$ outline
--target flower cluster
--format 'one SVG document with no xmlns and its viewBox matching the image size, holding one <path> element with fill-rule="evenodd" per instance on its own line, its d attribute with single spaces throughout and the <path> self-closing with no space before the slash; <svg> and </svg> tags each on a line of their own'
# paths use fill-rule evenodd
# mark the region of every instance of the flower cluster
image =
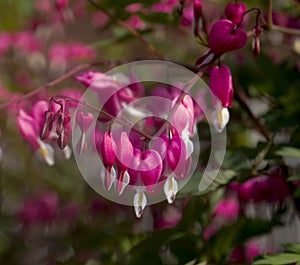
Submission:
<svg viewBox="0 0 300 265">
<path fill-rule="evenodd" d="M 194 102 L 188 94 L 181 98 L 183 92 L 178 87 L 158 87 L 152 91 L 151 96 L 167 99 L 170 104 L 157 106 L 154 101 L 149 107 L 153 116 L 143 119 L 143 111 L 130 107 L 129 103 L 145 95 L 144 88 L 135 75 L 127 76 L 120 74 L 109 75 L 94 71 L 90 71 L 76 76 L 76 80 L 83 84 L 95 93 L 102 108 L 98 120 L 105 123 L 110 120 L 105 132 L 101 131 L 102 138 L 97 146 L 103 165 L 100 175 L 104 188 L 109 192 L 114 184 L 117 195 L 121 196 L 126 188 L 136 191 L 133 200 L 136 216 L 140 217 L 147 203 L 147 194 L 159 193 L 163 188 L 168 203 L 173 203 L 179 188 L 179 182 L 188 177 L 192 161 L 191 157 L 194 148 L 190 137 L 194 135 L 195 125 L 195 113 Z M 118 116 L 123 108 L 126 108 L 126 119 L 136 121 L 140 130 L 147 133 L 152 131 L 152 135 L 139 134 L 137 130 L 128 132 L 121 129 L 116 133 L 111 131 L 111 122 L 118 122 Z M 89 114 L 85 115 L 78 113 L 76 120 L 84 133 L 81 125 L 84 116 L 89 129 L 94 118 Z M 169 114 L 174 106 L 178 107 L 169 121 L 163 121 L 155 117 L 160 113 Z M 154 132 L 159 131 L 164 124 L 168 125 L 158 135 L 152 136 Z M 82 137 L 78 143 L 82 147 Z"/>
</svg>

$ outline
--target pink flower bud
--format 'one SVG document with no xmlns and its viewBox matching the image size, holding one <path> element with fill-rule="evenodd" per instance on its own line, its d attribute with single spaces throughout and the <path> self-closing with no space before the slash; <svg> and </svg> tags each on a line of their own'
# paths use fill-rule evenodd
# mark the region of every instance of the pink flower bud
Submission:
<svg viewBox="0 0 300 265">
<path fill-rule="evenodd" d="M 258 57 L 258 56 L 260 53 L 260 41 L 261 27 L 259 26 L 255 26 L 253 30 L 253 33 L 254 37 L 253 35 L 252 49 L 254 57 Z"/>
<path fill-rule="evenodd" d="M 232 82 L 232 78 L 230 70 L 226 65 L 222 65 L 221 67 L 216 66 L 212 69 L 210 77 L 210 88 L 215 97 L 217 97 L 221 102 L 223 107 L 225 108 L 232 107 L 233 91 Z"/>
<path fill-rule="evenodd" d="M 227 4 L 225 8 L 225 14 L 226 18 L 233 22 L 234 24 L 238 25 L 241 21 L 243 14 L 247 11 L 247 7 L 245 3 L 242 2 L 236 3 L 231 2 Z M 241 25 L 245 25 L 247 21 L 246 17 L 244 17 L 244 19 Z"/>
<path fill-rule="evenodd" d="M 221 19 L 212 25 L 209 35 L 209 41 L 212 54 L 221 55 L 224 53 L 239 49 L 245 45 L 247 41 L 247 34 L 244 30 L 235 28 L 236 25 L 231 21 L 225 19 Z"/>
</svg>

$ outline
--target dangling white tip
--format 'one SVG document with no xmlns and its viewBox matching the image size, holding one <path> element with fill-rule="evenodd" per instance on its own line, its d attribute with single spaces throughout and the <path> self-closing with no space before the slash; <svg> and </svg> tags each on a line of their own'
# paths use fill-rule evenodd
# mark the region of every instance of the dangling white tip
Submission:
<svg viewBox="0 0 300 265">
<path fill-rule="evenodd" d="M 168 178 L 165 184 L 164 185 L 164 192 L 166 197 L 169 204 L 172 204 L 174 201 L 176 197 L 176 195 L 178 191 L 178 184 L 174 177 L 168 177 Z"/>
<path fill-rule="evenodd" d="M 211 120 L 217 132 L 221 133 L 229 121 L 229 116 L 230 118 L 229 112 L 227 108 L 223 108 L 222 106 L 218 106 L 216 110 L 212 113 L 211 118 Z"/>
<path fill-rule="evenodd" d="M 50 166 L 53 166 L 55 164 L 54 155 L 54 150 L 52 146 L 48 144 L 45 143 L 39 139 L 38 138 L 38 142 L 40 146 L 40 148 L 36 151 L 38 151 L 38 155 L 39 157 L 44 159 L 46 163 Z"/>
<path fill-rule="evenodd" d="M 145 208 L 147 203 L 147 199 L 145 194 L 143 193 L 145 192 L 137 192 L 134 196 L 133 202 L 134 206 L 135 213 L 137 218 L 140 218 Z"/>
<path fill-rule="evenodd" d="M 130 180 L 130 176 L 128 172 L 126 171 L 124 174 L 123 180 L 120 184 L 120 181 L 115 181 L 116 185 L 116 190 L 118 195 L 121 195 L 125 189 L 128 184 L 129 184 Z"/>
<path fill-rule="evenodd" d="M 72 150 L 68 144 L 63 150 L 63 153 L 66 160 L 69 160 L 70 159 L 72 154 Z"/>
</svg>

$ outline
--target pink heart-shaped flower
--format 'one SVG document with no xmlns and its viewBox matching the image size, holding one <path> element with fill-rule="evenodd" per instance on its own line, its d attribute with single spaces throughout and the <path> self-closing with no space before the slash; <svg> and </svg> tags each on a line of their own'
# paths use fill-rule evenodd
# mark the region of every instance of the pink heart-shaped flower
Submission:
<svg viewBox="0 0 300 265">
<path fill-rule="evenodd" d="M 247 34 L 244 30 L 240 29 L 235 29 L 235 25 L 232 21 L 224 19 L 220 19 L 222 20 L 217 21 L 212 27 L 209 34 L 209 40 L 210 44 L 211 52 L 217 55 L 221 55 L 221 54 L 242 48 L 246 43 L 247 41 Z"/>
<path fill-rule="evenodd" d="M 78 112 L 76 116 L 76 121 L 78 124 L 82 132 L 86 132 L 91 126 L 94 120 L 94 117 L 92 113 L 86 112 L 88 113 Z"/>
</svg>

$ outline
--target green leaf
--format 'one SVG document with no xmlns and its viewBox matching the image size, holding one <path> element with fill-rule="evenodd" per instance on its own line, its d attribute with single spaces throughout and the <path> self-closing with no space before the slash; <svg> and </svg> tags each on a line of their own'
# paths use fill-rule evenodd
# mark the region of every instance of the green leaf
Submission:
<svg viewBox="0 0 300 265">
<path fill-rule="evenodd" d="M 300 243 L 292 244 L 288 243 L 290 244 L 284 244 L 283 246 L 286 250 L 300 254 Z"/>
<path fill-rule="evenodd" d="M 286 180 L 291 181 L 295 181 L 300 180 L 300 172 L 299 174 L 293 175 L 287 178 L 289 179 Z"/>
<path fill-rule="evenodd" d="M 281 253 L 279 254 L 271 255 L 267 255 L 263 257 L 263 259 L 258 260 L 253 263 L 255 265 L 275 265 L 288 264 L 300 261 L 300 254 L 288 253 Z"/>
<path fill-rule="evenodd" d="M 274 153 L 278 154 L 277 155 L 289 157 L 295 158 L 299 158 L 300 160 L 300 149 L 292 147 L 283 147 Z"/>
</svg>

